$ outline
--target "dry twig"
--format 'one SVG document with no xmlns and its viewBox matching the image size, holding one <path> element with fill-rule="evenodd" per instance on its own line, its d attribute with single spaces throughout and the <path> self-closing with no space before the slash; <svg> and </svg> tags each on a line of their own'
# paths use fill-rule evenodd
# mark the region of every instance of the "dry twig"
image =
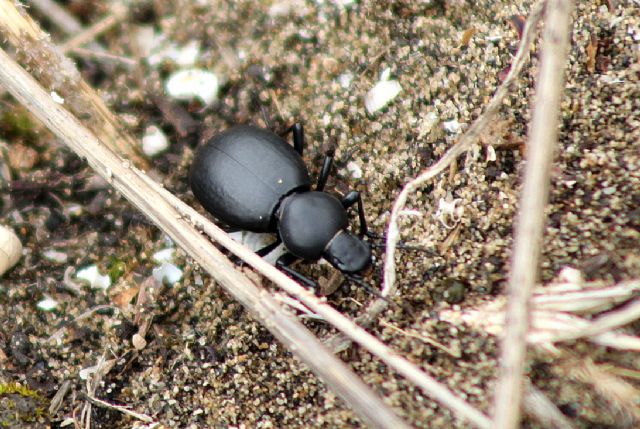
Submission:
<svg viewBox="0 0 640 429">
<path fill-rule="evenodd" d="M 495 425 L 497 429 L 515 429 L 520 420 L 520 406 L 522 394 L 522 382 L 526 349 L 526 336 L 529 323 L 528 314 L 531 291 L 536 280 L 541 241 L 544 225 L 544 209 L 548 198 L 549 174 L 558 132 L 560 100 L 564 84 L 564 70 L 569 44 L 570 15 L 573 5 L 570 0 L 549 0 L 546 5 L 545 20 L 540 67 L 536 88 L 536 98 L 531 125 L 523 189 L 517 219 L 510 275 L 508 285 L 508 303 L 505 324 L 506 331 L 502 340 L 500 372 L 494 401 Z"/>
<path fill-rule="evenodd" d="M 73 37 L 58 47 L 65 53 L 74 50 L 92 41 L 102 33 L 110 29 L 121 22 L 126 17 L 129 9 L 122 4 L 114 3 L 110 14 L 90 27 L 73 35 Z"/>
</svg>

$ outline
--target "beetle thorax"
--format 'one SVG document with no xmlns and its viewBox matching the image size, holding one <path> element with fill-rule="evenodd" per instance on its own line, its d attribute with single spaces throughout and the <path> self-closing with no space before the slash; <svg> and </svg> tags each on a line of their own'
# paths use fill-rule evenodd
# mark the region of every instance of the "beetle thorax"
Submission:
<svg viewBox="0 0 640 429">
<path fill-rule="evenodd" d="M 291 194 L 283 200 L 278 211 L 278 228 L 280 236 L 284 244 L 290 252 L 299 257 L 308 260 L 316 260 L 321 258 L 323 253 L 336 234 L 348 227 L 348 220 L 346 212 L 340 201 L 335 197 L 324 192 L 309 191 Z"/>
</svg>

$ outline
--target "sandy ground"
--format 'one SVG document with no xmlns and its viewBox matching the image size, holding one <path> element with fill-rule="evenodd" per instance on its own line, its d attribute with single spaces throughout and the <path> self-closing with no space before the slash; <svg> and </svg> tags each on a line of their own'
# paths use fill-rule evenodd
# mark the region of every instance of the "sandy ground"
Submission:
<svg viewBox="0 0 640 429">
<path fill-rule="evenodd" d="M 172 286 L 150 287 L 155 252 L 171 246 L 166 237 L 95 177 L 83 162 L 61 145 L 6 94 L 0 104 L 3 195 L 0 223 L 14 227 L 26 249 L 20 264 L 0 279 L 0 387 L 15 382 L 32 390 L 0 394 L 0 427 L 58 427 L 81 408 L 86 385 L 81 372 L 103 358 L 114 364 L 95 389 L 95 396 L 148 415 L 167 427 L 362 427 L 362 422 L 179 250 L 174 263 L 183 270 L 183 278 Z M 370 228 L 382 235 L 393 201 L 404 183 L 437 160 L 479 114 L 505 75 L 519 41 L 512 16 L 527 15 L 531 2 L 395 1 L 253 1 L 209 2 L 184 0 L 176 2 L 143 2 L 133 7 L 129 19 L 97 39 L 112 55 L 135 57 L 135 33 L 148 25 L 180 46 L 197 39 L 202 47 L 195 65 L 214 72 L 222 82 L 218 102 L 206 108 L 190 102 L 192 115 L 210 131 L 249 122 L 281 131 L 296 121 L 304 123 L 308 145 L 305 160 L 315 176 L 327 146 L 336 146 L 337 170 L 328 187 L 341 194 L 350 189 L 362 190 Z M 539 52 L 537 48 L 490 130 L 449 174 L 444 174 L 408 201 L 415 214 L 402 221 L 404 241 L 423 250 L 398 252 L 399 294 L 393 299 L 413 307 L 414 315 L 393 308 L 385 313 L 371 332 L 475 406 L 489 413 L 496 373 L 497 338 L 470 324 L 445 321 L 441 313 L 479 308 L 502 295 L 506 279 Z M 577 2 L 558 149 L 555 159 L 540 281 L 549 283 L 565 267 L 576 267 L 586 279 L 613 282 L 640 278 L 640 5 L 630 1 Z M 638 404 L 602 386 L 626 386 L 625 395 L 637 395 L 640 384 L 639 354 L 579 341 L 559 345 L 555 353 L 533 348 L 527 364 L 527 375 L 578 428 L 633 428 L 640 424 Z M 150 100 L 138 74 L 117 61 L 109 68 L 79 56 L 77 66 L 137 137 L 152 123 L 162 128 L 172 142 L 169 150 L 152 160 L 155 175 L 178 196 L 198 207 L 185 179 L 198 137 L 180 138 Z M 365 351 L 355 348 L 339 355 L 404 418 L 415 427 L 435 428 L 468 427 Z M 151 291 L 144 313 L 154 316 L 142 349 L 132 347 L 135 310 L 129 303 L 144 283 Z M 365 110 L 364 97 L 386 71 L 403 89 L 387 106 L 371 114 Z M 346 285 L 328 298 L 342 313 L 355 317 L 372 298 L 365 290 Z M 107 291 L 82 286 L 67 270 L 95 264 L 114 281 Z M 92 428 L 144 427 L 140 421 L 94 406 Z M 158 88 L 178 66 L 170 60 L 143 69 L 146 88 Z M 96 22 L 106 11 L 101 2 L 71 2 L 67 7 L 86 22 Z M 70 389 L 55 416 L 45 416 L 49 401 L 66 381 Z M 324 339 L 335 332 L 324 323 L 309 321 L 306 325 Z M 380 285 L 382 252 L 378 250 L 369 283 Z M 327 277 L 331 272 L 326 265 L 302 269 L 313 278 Z M 65 39 L 40 13 L 33 12 L 57 41 Z M 52 312 L 39 309 L 37 304 L 49 296 L 59 303 Z M 442 214 L 443 203 L 455 204 L 454 215 Z M 79 321 L 73 319 L 98 306 L 104 306 Z M 534 420 L 526 418 L 523 427 L 539 427 Z M 625 332 L 638 333 L 637 321 Z M 51 259 L 51 249 L 65 255 Z"/>
</svg>

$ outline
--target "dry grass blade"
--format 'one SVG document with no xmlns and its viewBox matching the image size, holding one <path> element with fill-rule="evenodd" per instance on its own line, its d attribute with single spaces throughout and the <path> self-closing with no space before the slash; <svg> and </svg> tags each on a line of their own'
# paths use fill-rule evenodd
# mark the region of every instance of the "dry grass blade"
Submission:
<svg viewBox="0 0 640 429">
<path fill-rule="evenodd" d="M 500 371 L 494 402 L 495 424 L 496 429 L 510 429 L 518 426 L 520 419 L 520 407 L 522 395 L 522 379 L 526 349 L 526 335 L 528 328 L 529 308 L 531 292 L 536 280 L 545 215 L 544 210 L 548 198 L 549 174 L 558 131 L 560 99 L 564 85 L 564 70 L 569 44 L 570 14 L 573 6 L 572 2 L 563 0 L 549 0 L 546 5 L 541 59 L 536 88 L 536 98 L 530 130 L 526 168 L 516 227 L 508 290 L 509 299 L 505 324 L 506 330 L 502 341 Z"/>
<path fill-rule="evenodd" d="M 259 289 L 245 277 L 204 237 L 186 221 L 158 191 L 139 178 L 142 174 L 107 148 L 77 120 L 52 99 L 31 76 L 13 61 L 4 51 L 0 49 L 0 82 L 24 105 L 64 142 L 80 156 L 86 159 L 91 167 L 155 223 L 217 280 L 287 347 L 304 362 L 360 415 L 371 426 L 380 428 L 389 427 L 402 428 L 406 426 L 348 367 L 334 356 L 305 328 L 295 319 L 285 314 L 269 293 Z M 83 409 L 85 428 L 89 420 L 91 404 L 87 403 Z M 93 394 L 88 386 L 88 394 Z"/>
<path fill-rule="evenodd" d="M 554 284 L 537 289 L 532 299 L 533 304 L 530 313 L 531 327 L 527 334 L 527 342 L 554 351 L 554 343 L 585 338 L 595 343 L 623 350 L 640 351 L 640 338 L 613 331 L 640 319 L 640 301 L 634 298 L 640 284 L 640 280 L 632 280 L 609 286 L 603 286 L 601 282 L 586 283 L 581 289 L 567 291 L 567 284 Z M 446 309 L 439 312 L 439 318 L 454 324 L 465 323 L 481 331 L 499 336 L 503 334 L 506 302 L 505 297 L 499 297 L 479 306 L 463 310 Z M 602 311 L 609 311 L 589 320 L 578 315 L 587 313 L 595 316 Z M 614 310 L 610 310 L 613 295 L 615 304 L 625 304 Z"/>
<path fill-rule="evenodd" d="M 81 77 L 73 62 L 60 53 L 51 43 L 49 35 L 43 32 L 23 9 L 10 0 L 0 0 L 0 35 L 14 47 L 17 55 L 23 57 L 41 85 L 47 88 L 47 92 L 55 92 L 64 99 L 66 108 L 79 117 L 87 118 L 86 122 L 94 133 L 101 135 L 104 141 L 112 150 L 125 156 L 140 166 L 147 167 L 147 160 L 137 155 L 137 145 L 134 139 L 121 129 L 120 123 L 107 107 L 101 98 Z"/>
</svg>

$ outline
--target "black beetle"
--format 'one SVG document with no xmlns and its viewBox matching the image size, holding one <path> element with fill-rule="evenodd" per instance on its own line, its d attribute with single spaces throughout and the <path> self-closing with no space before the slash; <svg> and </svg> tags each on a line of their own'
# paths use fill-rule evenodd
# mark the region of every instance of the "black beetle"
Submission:
<svg viewBox="0 0 640 429">
<path fill-rule="evenodd" d="M 341 200 L 323 191 L 333 162 L 333 154 L 327 153 L 315 190 L 311 190 L 311 181 L 308 170 L 303 161 L 304 134 L 301 124 L 296 124 L 288 130 L 293 133 L 293 147 L 275 133 L 258 127 L 247 125 L 235 126 L 213 137 L 197 150 L 189 175 L 190 185 L 195 196 L 206 210 L 231 228 L 277 234 L 277 241 L 256 252 L 263 257 L 274 249 L 283 242 L 288 252 L 277 259 L 276 266 L 298 280 L 314 288 L 317 284 L 288 266 L 298 260 L 316 261 L 322 257 L 350 278 L 357 281 L 361 272 L 371 264 L 371 248 L 361 237 L 368 234 L 361 197 L 357 191 L 350 191 Z M 347 209 L 357 202 L 361 233 L 357 236 L 347 230 L 348 224 Z"/>
</svg>

